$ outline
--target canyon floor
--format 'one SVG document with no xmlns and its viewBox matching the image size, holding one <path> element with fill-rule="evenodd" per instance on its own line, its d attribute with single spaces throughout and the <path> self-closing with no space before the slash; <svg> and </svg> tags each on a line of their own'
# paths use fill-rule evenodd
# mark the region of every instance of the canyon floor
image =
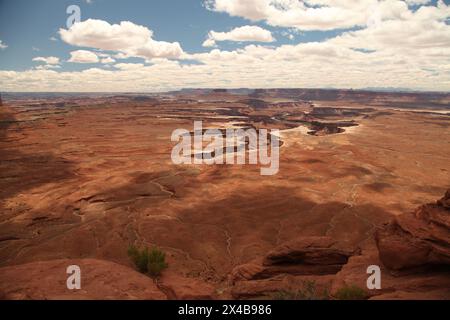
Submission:
<svg viewBox="0 0 450 320">
<path fill-rule="evenodd" d="M 374 235 L 393 219 L 412 212 L 422 205 L 440 200 L 450 187 L 450 112 L 448 101 L 440 108 L 404 109 L 387 105 L 367 104 L 349 99 L 321 101 L 281 97 L 271 93 L 252 96 L 222 92 L 206 93 L 193 92 L 151 97 L 131 95 L 124 96 L 23 97 L 4 99 L 0 114 L 0 296 L 6 299 L 97 299 L 108 298 L 131 299 L 219 299 L 276 298 L 283 294 L 297 292 L 308 282 L 333 294 L 342 286 L 355 284 L 364 289 L 368 265 L 380 265 L 382 272 L 382 290 L 367 290 L 368 298 L 394 299 L 425 298 L 450 299 L 450 276 L 445 258 L 438 258 L 438 267 L 414 272 L 394 272 L 381 261 Z M 174 165 L 171 159 L 172 148 L 171 133 L 178 128 L 193 130 L 193 120 L 203 120 L 205 126 L 213 128 L 234 126 L 281 129 L 280 167 L 277 175 L 260 176 L 260 165 Z M 166 254 L 168 267 L 157 282 L 137 272 L 127 255 L 129 244 L 140 246 L 159 246 Z M 65 287 L 66 267 L 71 264 L 80 265 L 82 272 L 82 290 L 72 292 Z M 272 257 L 287 251 L 284 260 L 295 250 L 303 254 L 300 262 L 272 263 Z M 305 259 L 305 251 L 320 259 Z M 443 237 L 449 237 L 450 220 L 448 224 Z"/>
</svg>

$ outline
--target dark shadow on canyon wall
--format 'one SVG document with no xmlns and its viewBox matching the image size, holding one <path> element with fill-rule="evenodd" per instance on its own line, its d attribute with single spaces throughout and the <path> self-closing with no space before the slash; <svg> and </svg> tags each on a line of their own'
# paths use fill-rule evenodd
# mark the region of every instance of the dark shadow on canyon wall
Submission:
<svg viewBox="0 0 450 320">
<path fill-rule="evenodd" d="M 72 220 L 62 229 L 56 229 L 46 220 L 39 225 L 40 237 L 26 240 L 17 249 L 12 247 L 7 256 L 14 257 L 24 244 L 27 248 L 18 258 L 12 258 L 7 264 L 23 263 L 37 259 L 74 258 L 101 258 L 125 264 L 129 263 L 126 253 L 127 246 L 134 241 L 160 246 L 167 252 L 175 252 L 185 257 L 187 271 L 194 265 L 204 265 L 207 270 L 195 270 L 200 274 L 207 274 L 214 279 L 223 279 L 235 266 L 266 255 L 269 250 L 284 242 L 303 236 L 329 236 L 336 240 L 347 241 L 356 245 L 363 245 L 368 241 L 372 241 L 372 235 L 377 227 L 393 216 L 384 209 L 368 204 L 354 206 L 331 200 L 320 203 L 294 194 L 297 187 L 266 187 L 255 184 L 253 189 L 238 186 L 229 194 L 220 189 L 204 194 L 199 193 L 195 201 L 188 203 L 185 198 L 192 196 L 196 185 L 202 183 L 194 176 L 174 175 L 172 171 L 131 175 L 129 185 L 103 190 L 86 200 L 87 205 L 104 205 L 94 220 Z M 40 172 L 33 167 L 22 166 L 18 177 L 24 177 L 30 174 L 39 176 Z M 78 203 L 68 203 L 61 214 L 67 216 L 70 211 L 77 209 Z M 168 208 L 178 207 L 165 213 L 160 201 L 168 201 Z M 16 187 L 15 192 L 23 192 L 34 185 Z M 49 182 L 59 178 L 56 174 L 39 183 Z M 53 169 L 58 166 L 58 159 L 50 159 Z M 43 214 L 60 208 L 41 208 Z M 60 178 L 70 177 L 70 166 L 65 166 L 66 175 Z M 83 206 L 77 214 L 82 216 Z M 22 153 L 14 155 L 25 157 Z M 223 176 L 216 174 L 212 178 Z M 140 214 L 145 210 L 147 214 Z"/>
<path fill-rule="evenodd" d="M 51 153 L 47 152 L 29 153 L 22 151 L 30 145 L 20 146 L 20 141 L 26 138 L 27 130 L 33 130 L 32 126 L 38 125 L 38 121 L 18 121 L 7 107 L 3 106 L 0 109 L 0 200 L 6 199 L 20 193 L 24 193 L 33 188 L 48 183 L 74 177 L 72 163 L 61 157 L 57 157 Z"/>
<path fill-rule="evenodd" d="M 317 203 L 309 199 L 294 195 L 292 188 L 262 188 L 255 187 L 255 191 L 240 189 L 224 199 L 216 199 L 210 195 L 204 197 L 199 205 L 186 207 L 177 214 L 176 219 L 166 220 L 152 219 L 146 222 L 147 238 L 150 242 L 162 247 L 173 248 L 189 253 L 190 257 L 204 262 L 223 278 L 235 266 L 266 255 L 269 250 L 284 242 L 305 236 L 329 236 L 334 239 L 362 246 L 373 241 L 373 233 L 377 227 L 390 220 L 392 216 L 389 212 L 372 204 L 352 205 L 336 201 Z"/>
</svg>

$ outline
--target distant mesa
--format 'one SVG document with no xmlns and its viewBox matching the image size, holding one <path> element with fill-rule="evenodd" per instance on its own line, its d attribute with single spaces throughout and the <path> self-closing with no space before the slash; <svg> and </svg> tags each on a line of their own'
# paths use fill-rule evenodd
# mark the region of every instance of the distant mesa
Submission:
<svg viewBox="0 0 450 320">
<path fill-rule="evenodd" d="M 245 104 L 251 107 L 256 108 L 265 108 L 270 104 L 265 101 L 260 99 L 247 99 L 238 101 L 240 103 Z"/>
</svg>

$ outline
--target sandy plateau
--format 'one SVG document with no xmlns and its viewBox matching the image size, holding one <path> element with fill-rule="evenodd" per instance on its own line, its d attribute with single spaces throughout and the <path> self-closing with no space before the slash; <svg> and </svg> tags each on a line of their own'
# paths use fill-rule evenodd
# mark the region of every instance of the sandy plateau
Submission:
<svg viewBox="0 0 450 320">
<path fill-rule="evenodd" d="M 336 98 L 321 97 L 319 93 L 302 96 L 294 91 L 261 90 L 248 94 L 219 91 L 193 90 L 154 96 L 122 95 L 37 96 L 5 95 L 0 111 L 0 296 L 7 299 L 110 298 L 128 299 L 273 298 L 279 293 L 300 290 L 306 281 L 314 281 L 318 288 L 326 288 L 331 294 L 344 285 L 355 284 L 365 289 L 366 267 L 375 263 L 382 268 L 382 290 L 368 290 L 368 298 L 429 298 L 450 299 L 450 213 L 447 198 L 443 198 L 450 185 L 450 99 L 446 94 L 431 106 L 435 113 L 411 93 L 398 99 L 380 94 L 366 99 L 343 94 Z M 276 128 L 281 130 L 280 169 L 276 176 L 261 176 L 258 165 L 173 165 L 171 159 L 171 132 L 178 128 L 193 128 L 193 120 L 203 120 L 205 127 L 231 127 Z M 425 257 L 411 254 L 407 263 L 393 263 L 391 237 L 404 237 L 403 233 L 388 232 L 397 218 L 414 213 L 422 204 L 431 204 L 430 215 L 415 214 L 431 235 L 410 231 L 416 220 L 398 225 L 415 237 L 410 242 L 426 251 Z M 169 266 L 157 283 L 137 272 L 127 256 L 129 244 L 157 246 L 166 252 Z M 83 271 L 83 290 L 74 293 L 65 287 L 65 266 L 78 263 Z M 399 248 L 398 256 L 409 249 Z"/>
</svg>

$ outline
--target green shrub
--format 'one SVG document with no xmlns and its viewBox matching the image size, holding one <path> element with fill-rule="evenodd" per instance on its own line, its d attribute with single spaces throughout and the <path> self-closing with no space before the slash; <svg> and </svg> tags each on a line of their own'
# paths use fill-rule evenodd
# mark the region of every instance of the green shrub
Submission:
<svg viewBox="0 0 450 320">
<path fill-rule="evenodd" d="M 128 255 L 132 260 L 139 272 L 144 273 L 148 273 L 150 276 L 155 277 L 159 276 L 163 270 L 167 268 L 168 266 L 165 260 L 165 253 L 154 246 L 149 252 L 147 246 L 141 250 L 132 244 L 128 249 Z"/>
<path fill-rule="evenodd" d="M 165 253 L 154 246 L 150 252 L 148 262 L 148 272 L 152 277 L 156 277 L 160 275 L 162 271 L 168 267 L 168 265 L 165 260 Z"/>
<path fill-rule="evenodd" d="M 134 246 L 130 246 L 128 249 L 128 255 L 132 260 L 139 272 L 143 273 L 147 273 L 148 269 L 148 261 L 149 255 L 148 248 L 144 248 L 143 250 L 139 250 L 138 248 Z"/>
<path fill-rule="evenodd" d="M 316 287 L 315 281 L 304 281 L 302 289 L 295 291 L 290 291 L 282 290 L 275 293 L 272 298 L 276 300 L 329 300 L 329 295 L 328 290 L 324 289 L 325 290 L 319 291 Z"/>
<path fill-rule="evenodd" d="M 337 290 L 337 291 L 334 295 L 335 298 L 339 300 L 364 300 L 368 298 L 368 296 L 367 292 L 363 289 L 355 285 L 351 285 L 349 286 L 345 286 Z"/>
<path fill-rule="evenodd" d="M 328 291 L 326 290 L 321 291 L 323 292 L 319 292 L 314 281 L 306 281 L 303 283 L 303 287 L 298 293 L 300 300 L 323 300 L 328 299 Z"/>
<path fill-rule="evenodd" d="M 281 290 L 272 294 L 271 297 L 274 300 L 295 300 L 295 292 L 283 290 Z"/>
</svg>

